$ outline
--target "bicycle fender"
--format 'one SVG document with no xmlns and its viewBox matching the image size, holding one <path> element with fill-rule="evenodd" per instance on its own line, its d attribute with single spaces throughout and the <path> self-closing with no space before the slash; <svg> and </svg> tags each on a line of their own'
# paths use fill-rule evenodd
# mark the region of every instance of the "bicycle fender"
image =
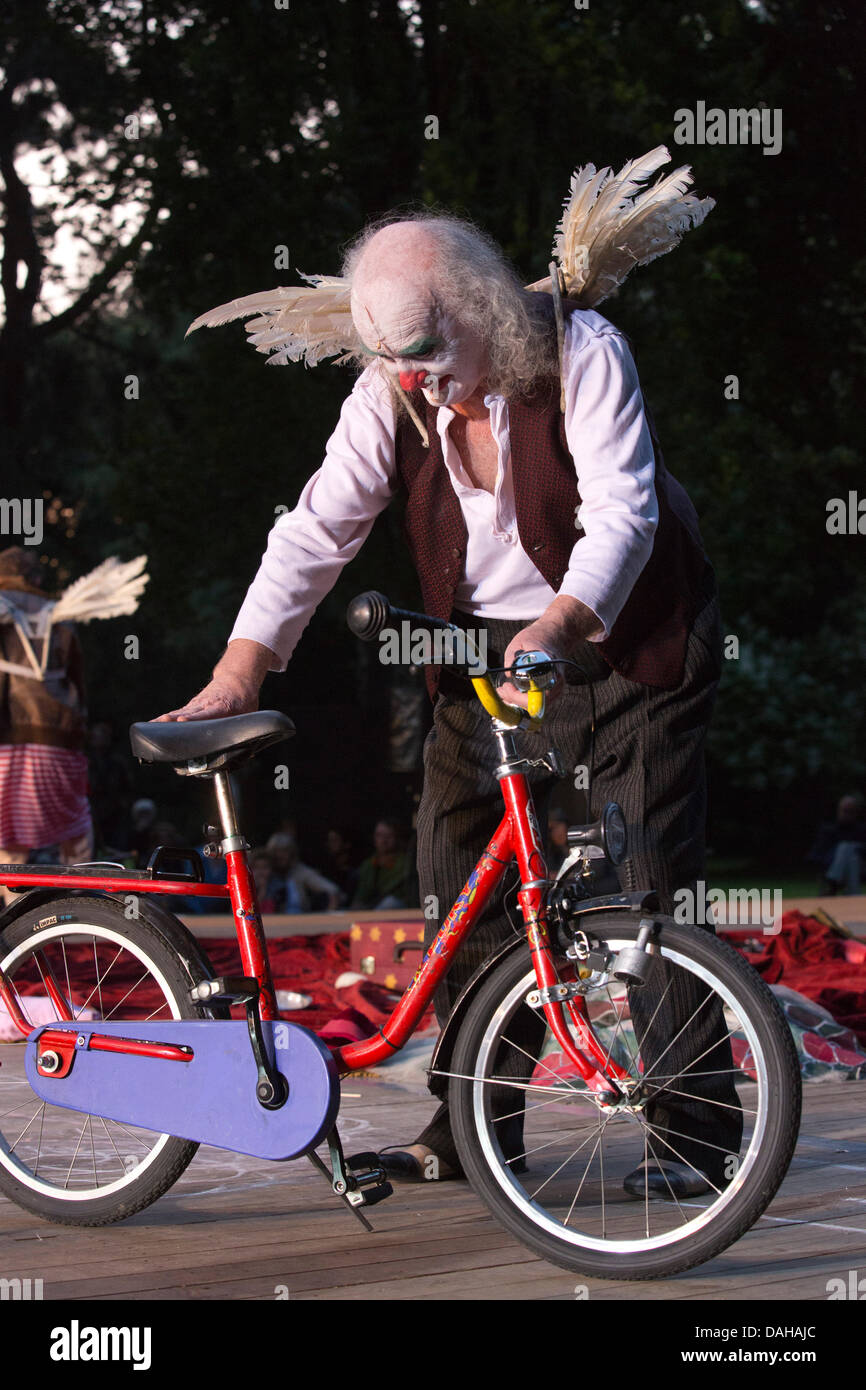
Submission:
<svg viewBox="0 0 866 1390">
<path fill-rule="evenodd" d="M 130 1022 L 53 1022 L 33 1030 L 26 1042 L 25 1070 L 33 1092 L 50 1104 L 269 1160 L 289 1160 L 314 1149 L 334 1127 L 340 1100 L 339 1074 L 329 1049 L 308 1029 L 282 1021 L 262 1023 L 265 1045 L 288 1084 L 288 1098 L 278 1110 L 265 1109 L 256 1098 L 257 1071 L 245 1020 L 180 1019 Z M 77 1042 L 67 1074 L 43 1075 L 37 1068 L 41 1035 L 47 1030 L 69 1032 Z M 91 1035 L 133 1039 L 192 1050 L 190 1061 L 97 1050 L 89 1047 Z"/>
<path fill-rule="evenodd" d="M 137 917 L 155 930 L 166 944 L 176 955 L 192 985 L 214 978 L 214 970 L 206 953 L 194 935 L 180 919 L 148 895 L 140 894 L 136 908 Z M 7 906 L 0 914 L 0 934 L 26 912 L 39 905 L 57 900 L 58 896 L 89 898 L 116 903 L 123 908 L 127 907 L 127 899 L 122 894 L 97 892 L 93 890 L 59 890 L 55 887 L 32 889 Z M 204 1012 L 209 1017 L 229 1019 L 228 1006 L 210 1004 Z"/>
</svg>

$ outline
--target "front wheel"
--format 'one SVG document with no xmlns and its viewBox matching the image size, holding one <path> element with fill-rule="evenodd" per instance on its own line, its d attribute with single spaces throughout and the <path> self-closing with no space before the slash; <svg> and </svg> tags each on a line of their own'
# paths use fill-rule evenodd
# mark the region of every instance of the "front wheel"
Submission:
<svg viewBox="0 0 866 1390">
<path fill-rule="evenodd" d="M 769 1204 L 788 1168 L 799 1128 L 800 1080 L 796 1051 L 783 1015 L 768 987 L 731 946 L 704 930 L 658 917 L 650 979 L 642 988 L 621 984 L 610 971 L 615 952 L 634 944 L 639 927 L 632 916 L 613 914 L 602 924 L 586 926 L 596 968 L 579 982 L 573 963 L 558 961 L 561 981 L 578 984 L 576 1000 L 602 1049 L 626 1073 L 618 1093 L 600 1097 L 589 1089 L 527 998 L 538 986 L 527 950 L 519 949 L 497 968 L 471 1005 L 455 1045 L 448 1093 L 454 1134 L 466 1175 L 495 1216 L 538 1255 L 571 1271 L 608 1278 L 639 1280 L 670 1276 L 716 1256 L 749 1229 Z M 662 1169 L 665 1188 L 654 1197 L 640 1177 L 644 1164 Z M 704 1185 L 705 1191 L 684 1196 L 684 1186 Z"/>
</svg>

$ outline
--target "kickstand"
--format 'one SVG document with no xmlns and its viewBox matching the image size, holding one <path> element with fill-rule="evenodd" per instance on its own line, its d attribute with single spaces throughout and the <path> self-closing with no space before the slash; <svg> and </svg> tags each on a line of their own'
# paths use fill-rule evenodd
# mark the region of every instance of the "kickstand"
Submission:
<svg viewBox="0 0 866 1390">
<path fill-rule="evenodd" d="M 355 1203 L 350 1200 L 349 1191 L 345 1170 L 345 1162 L 338 1134 L 335 1129 L 328 1135 L 328 1144 L 333 1166 L 333 1175 L 328 1170 L 327 1166 L 314 1151 L 309 1151 L 306 1155 L 312 1164 L 322 1175 L 336 1194 L 340 1196 L 368 1233 L 372 1233 L 374 1229 Z"/>
</svg>

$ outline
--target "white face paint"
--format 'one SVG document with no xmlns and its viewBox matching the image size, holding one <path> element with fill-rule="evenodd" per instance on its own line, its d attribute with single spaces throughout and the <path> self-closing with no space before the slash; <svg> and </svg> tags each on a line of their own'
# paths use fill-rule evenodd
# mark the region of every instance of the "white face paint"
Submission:
<svg viewBox="0 0 866 1390">
<path fill-rule="evenodd" d="M 450 406 L 465 401 L 482 382 L 487 366 L 487 355 L 481 339 L 441 309 L 431 291 L 417 288 L 403 280 L 376 279 L 352 293 L 352 314 L 356 329 L 367 351 L 381 359 L 387 371 L 408 391 L 420 386 L 426 399 L 435 406 Z"/>
</svg>

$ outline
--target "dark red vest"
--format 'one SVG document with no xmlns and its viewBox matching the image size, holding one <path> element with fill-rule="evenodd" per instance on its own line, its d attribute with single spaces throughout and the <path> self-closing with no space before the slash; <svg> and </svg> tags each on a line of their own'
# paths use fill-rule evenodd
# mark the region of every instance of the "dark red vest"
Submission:
<svg viewBox="0 0 866 1390">
<path fill-rule="evenodd" d="M 666 689 L 678 688 L 683 679 L 686 644 L 707 564 L 694 509 L 685 491 L 666 470 L 651 419 L 647 411 L 656 459 L 655 483 L 660 518 L 650 556 L 608 638 L 597 647 L 610 666 L 632 681 Z M 566 441 L 557 380 L 541 382 L 531 396 L 513 397 L 508 402 L 512 468 L 517 526 L 521 544 L 554 592 L 559 590 L 580 531 L 576 527 L 576 509 L 580 501 L 574 463 Z M 413 404 L 426 423 L 431 446 L 426 450 L 413 422 L 402 413 L 396 435 L 396 473 L 407 495 L 404 524 L 410 552 L 419 575 L 425 610 L 434 617 L 448 619 L 466 558 L 467 535 L 460 504 L 452 486 L 436 428 L 436 407 L 429 405 L 419 390 L 412 394 Z M 432 694 L 438 685 L 438 669 L 427 673 Z M 566 315 L 576 307 L 565 304 Z"/>
</svg>

